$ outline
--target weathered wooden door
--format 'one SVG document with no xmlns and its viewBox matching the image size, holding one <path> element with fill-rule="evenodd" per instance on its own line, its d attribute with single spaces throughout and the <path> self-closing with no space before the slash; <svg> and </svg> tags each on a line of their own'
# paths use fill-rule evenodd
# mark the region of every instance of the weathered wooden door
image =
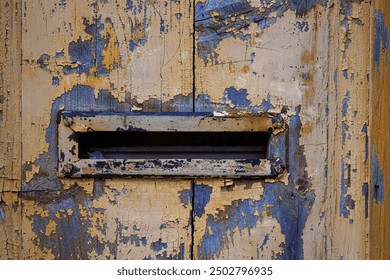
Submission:
<svg viewBox="0 0 390 280">
<path fill-rule="evenodd" d="M 376 31 L 371 21 L 374 5 L 369 1 L 176 0 L 159 1 L 151 0 L 9 0 L 1 2 L 2 38 L 6 69 L 2 75 L 6 105 L 1 116 L 9 127 L 1 132 L 4 161 L 0 166 L 2 187 L 0 210 L 0 222 L 5 225 L 1 237 L 1 258 L 46 259 L 311 259 L 367 258 L 368 204 L 370 189 L 370 149 L 368 144 L 370 107 L 369 94 L 372 55 L 361 55 L 371 47 L 370 33 L 380 31 L 379 44 L 388 54 L 388 31 L 385 23 Z M 202 174 L 188 178 L 60 178 L 57 171 L 58 115 L 61 110 L 83 112 L 184 112 L 188 113 L 215 112 L 229 117 L 256 116 L 266 113 L 281 115 L 284 121 L 283 141 L 274 133 L 274 144 L 284 151 L 286 170 L 279 178 L 258 179 L 228 178 L 203 178 Z M 384 11 L 378 9 L 374 18 L 379 20 Z"/>
</svg>

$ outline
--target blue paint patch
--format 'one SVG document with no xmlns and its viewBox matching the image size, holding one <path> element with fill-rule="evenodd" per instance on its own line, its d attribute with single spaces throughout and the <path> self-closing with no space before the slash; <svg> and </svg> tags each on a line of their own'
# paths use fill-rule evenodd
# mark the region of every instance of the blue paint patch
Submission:
<svg viewBox="0 0 390 280">
<path fill-rule="evenodd" d="M 266 9 L 260 9 L 259 6 L 252 7 L 248 0 L 227 0 L 223 1 L 217 0 L 208 0 L 205 2 L 198 2 L 195 7 L 195 28 L 198 32 L 198 56 L 207 64 L 210 55 L 213 53 L 219 42 L 228 37 L 234 37 L 243 40 L 249 40 L 251 35 L 245 36 L 244 34 L 250 24 L 257 23 L 260 28 L 266 28 L 277 22 L 277 18 L 283 16 L 286 11 L 291 10 L 295 11 L 298 16 L 302 16 L 309 12 L 316 4 L 326 5 L 327 0 L 295 0 L 291 1 L 277 0 L 272 2 L 268 1 Z M 240 17 L 243 13 L 246 17 Z"/>
<path fill-rule="evenodd" d="M 348 79 L 348 71 L 349 70 L 345 69 L 341 72 L 343 72 L 343 75 L 345 79 Z"/>
<path fill-rule="evenodd" d="M 48 62 L 50 58 L 51 57 L 47 54 L 42 54 L 37 61 L 37 62 L 40 66 L 43 69 L 47 70 L 48 66 Z"/>
<path fill-rule="evenodd" d="M 105 186 L 105 181 L 103 180 L 95 179 L 93 183 L 93 198 L 97 200 L 98 199 L 104 194 Z"/>
<path fill-rule="evenodd" d="M 166 250 L 161 253 L 157 255 L 156 254 L 156 259 L 159 260 L 184 260 L 184 243 L 181 243 L 179 248 L 179 252 L 177 254 L 169 255 L 168 255 Z M 151 259 L 151 257 L 149 254 L 148 259 Z M 176 249 L 174 249 L 175 254 L 176 253 Z"/>
<path fill-rule="evenodd" d="M 186 207 L 192 203 L 192 197 L 193 193 L 192 189 L 188 189 L 190 190 L 184 190 L 178 193 L 181 195 L 179 195 L 181 203 Z"/>
<path fill-rule="evenodd" d="M 310 73 L 301 73 L 301 78 L 305 80 L 311 79 L 310 78 Z"/>
<path fill-rule="evenodd" d="M 350 175 L 348 171 L 348 183 L 346 182 L 345 175 L 345 165 L 344 158 L 341 163 L 341 189 L 340 200 L 339 211 L 339 215 L 342 216 L 347 219 L 349 217 L 351 209 L 355 209 L 355 202 L 350 194 L 346 194 L 348 193 Z"/>
<path fill-rule="evenodd" d="M 302 236 L 306 221 L 315 199 L 314 193 L 311 189 L 311 185 L 306 170 L 306 162 L 303 147 L 299 145 L 299 138 L 302 125 L 299 116 L 300 108 L 296 107 L 296 115 L 292 116 L 289 129 L 289 152 L 290 174 L 289 181 L 287 186 L 282 183 L 265 183 L 264 192 L 263 196 L 261 200 L 254 200 L 250 199 L 233 201 L 231 205 L 227 206 L 214 215 L 208 214 L 206 221 L 206 231 L 198 247 L 198 257 L 201 259 L 210 259 L 219 257 L 223 248 L 230 246 L 229 242 L 234 243 L 234 235 L 237 231 L 241 233 L 244 231 L 251 235 L 257 224 L 263 222 L 263 217 L 261 214 L 271 206 L 270 215 L 277 220 L 280 225 L 285 238 L 284 252 L 276 257 L 282 259 L 304 259 Z"/>
<path fill-rule="evenodd" d="M 261 105 L 260 106 L 260 111 L 263 112 L 269 112 L 267 111 L 271 110 L 276 108 L 271 104 L 271 101 L 270 94 L 267 94 L 267 99 L 262 101 Z"/>
<path fill-rule="evenodd" d="M 66 4 L 66 0 L 60 0 L 59 5 L 60 6 L 65 7 L 67 3 Z"/>
<path fill-rule="evenodd" d="M 133 52 L 134 52 L 135 48 L 140 46 L 144 46 L 146 43 L 146 38 L 139 38 L 141 39 L 137 39 L 137 41 L 131 40 L 129 41 L 130 51 Z"/>
<path fill-rule="evenodd" d="M 247 89 L 241 89 L 237 90 L 236 88 L 232 86 L 233 87 L 226 88 L 224 93 L 223 96 L 222 101 L 225 102 L 230 101 L 237 109 L 242 108 L 247 108 L 251 105 L 251 101 L 247 98 L 248 94 Z"/>
<path fill-rule="evenodd" d="M 322 221 L 325 216 L 325 211 L 322 211 L 320 215 L 320 221 Z"/>
<path fill-rule="evenodd" d="M 333 76 L 333 80 L 335 85 L 337 84 L 337 79 L 338 73 L 337 68 L 334 72 Z"/>
<path fill-rule="evenodd" d="M 56 76 L 52 77 L 52 85 L 55 86 L 59 86 L 60 82 L 60 78 Z"/>
<path fill-rule="evenodd" d="M 253 63 L 255 59 L 256 55 L 255 51 L 254 53 L 253 51 L 251 54 L 251 63 Z"/>
<path fill-rule="evenodd" d="M 273 17 L 269 18 L 265 18 L 258 23 L 259 28 L 264 29 L 265 29 L 269 27 L 277 22 L 277 18 L 276 17 Z"/>
<path fill-rule="evenodd" d="M 137 246 L 135 247 L 140 247 L 142 245 L 144 248 L 147 244 L 147 240 L 146 237 L 139 237 L 139 236 L 135 234 L 131 234 L 130 237 L 131 244 Z"/>
<path fill-rule="evenodd" d="M 60 52 L 56 52 L 55 56 L 56 58 L 60 58 L 64 56 L 64 52 L 62 51 Z"/>
<path fill-rule="evenodd" d="M 0 201 L 0 222 L 4 222 L 6 219 L 5 206 L 7 205 L 2 201 Z"/>
<path fill-rule="evenodd" d="M 165 32 L 165 22 L 161 17 L 160 22 L 160 32 L 163 33 Z"/>
<path fill-rule="evenodd" d="M 162 242 L 162 241 L 161 237 L 158 241 L 154 242 L 151 243 L 150 248 L 152 250 L 156 252 L 158 252 L 164 249 L 167 249 L 167 243 Z"/>
<path fill-rule="evenodd" d="M 346 97 L 343 99 L 342 104 L 342 117 L 346 117 L 348 106 L 348 104 L 350 100 L 350 91 L 347 91 L 346 93 Z"/>
<path fill-rule="evenodd" d="M 302 32 L 308 32 L 309 30 L 309 26 L 308 22 L 304 21 L 300 22 L 301 21 L 297 21 L 295 25 L 297 29 L 301 31 Z"/>
<path fill-rule="evenodd" d="M 388 28 L 386 25 L 383 13 L 381 11 L 377 10 L 376 9 L 374 18 L 375 22 L 374 27 L 374 61 L 376 66 L 379 67 L 381 55 L 382 52 L 386 54 L 386 64 L 388 61 L 389 43 L 389 39 Z"/>
<path fill-rule="evenodd" d="M 375 146 L 373 146 L 372 151 L 372 187 L 373 187 L 372 191 L 372 195 L 375 200 L 376 203 L 380 203 L 384 202 L 385 193 L 384 184 L 384 179 L 383 172 L 380 165 L 379 159 L 378 159 L 376 151 Z"/>
<path fill-rule="evenodd" d="M 131 0 L 127 0 L 126 7 L 128 10 L 133 10 L 134 6 L 133 1 Z"/>
<path fill-rule="evenodd" d="M 72 62 L 75 66 L 65 66 L 63 69 L 64 74 L 84 73 L 89 74 L 91 67 L 93 67 L 95 63 L 94 53 L 93 40 L 82 41 L 80 37 L 76 42 L 70 42 L 68 47 L 68 51 Z"/>
<path fill-rule="evenodd" d="M 85 31 L 93 37 L 93 44 L 96 58 L 97 74 L 99 76 L 106 76 L 109 74 L 109 70 L 105 66 L 103 62 L 104 58 L 103 53 L 110 40 L 109 33 L 105 39 L 101 34 L 101 32 L 104 31 L 104 25 L 101 20 L 101 17 L 95 18 L 91 22 L 85 18 L 83 23 L 85 26 Z M 112 24 L 112 22 L 108 17 L 104 22 Z"/>
<path fill-rule="evenodd" d="M 362 131 L 365 135 L 365 158 L 367 162 L 369 155 L 369 141 L 368 132 L 368 128 L 367 124 L 364 124 L 363 129 L 362 127 Z"/>
<path fill-rule="evenodd" d="M 212 187 L 203 184 L 199 185 L 196 184 L 194 187 L 194 206 L 193 204 L 194 210 L 194 215 L 198 217 L 200 217 L 205 213 L 205 209 L 206 205 L 210 202 L 210 198 L 212 191 Z"/>
<path fill-rule="evenodd" d="M 160 230 L 168 228 L 167 227 L 167 225 L 165 223 L 160 225 Z"/>
<path fill-rule="evenodd" d="M 132 40 L 131 39 L 129 43 L 130 49 L 130 51 L 132 52 L 136 49 L 134 48 L 138 45 Z"/>
<path fill-rule="evenodd" d="M 347 131 L 349 127 L 345 122 L 342 122 L 342 146 L 344 147 L 345 144 Z"/>
<path fill-rule="evenodd" d="M 180 245 L 179 254 L 177 255 L 177 259 L 182 260 L 184 260 L 184 251 L 185 253 L 184 243 L 181 243 Z"/>
<path fill-rule="evenodd" d="M 289 6 L 291 10 L 296 11 L 296 15 L 300 17 L 304 16 L 305 15 L 317 4 L 325 5 L 327 1 L 325 0 L 291 0 L 287 2 L 289 2 Z"/>
<path fill-rule="evenodd" d="M 260 247 L 260 250 L 263 251 L 264 250 L 264 246 L 266 245 L 269 240 L 269 234 L 266 234 L 262 243 Z"/>
<path fill-rule="evenodd" d="M 364 183 L 362 187 L 362 196 L 364 197 L 365 201 L 365 217 L 367 220 L 369 213 L 369 187 L 368 183 Z"/>
<path fill-rule="evenodd" d="M 340 217 L 342 215 L 345 217 L 343 218 L 347 218 L 350 212 L 344 211 L 344 200 L 348 190 L 345 181 L 345 165 L 344 160 L 342 160 L 341 167 L 341 193 L 340 198 L 339 213 Z"/>
</svg>

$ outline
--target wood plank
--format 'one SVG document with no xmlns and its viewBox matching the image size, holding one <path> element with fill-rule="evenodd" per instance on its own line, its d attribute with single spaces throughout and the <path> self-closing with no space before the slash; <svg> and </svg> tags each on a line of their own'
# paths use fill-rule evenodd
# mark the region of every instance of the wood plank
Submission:
<svg viewBox="0 0 390 280">
<path fill-rule="evenodd" d="M 14 180 L 19 181 L 21 172 L 20 168 L 21 160 L 21 134 L 20 111 L 20 90 L 21 74 L 20 70 L 21 60 L 21 40 L 20 33 L 21 23 L 20 19 L 21 1 L 13 0 L 1 1 L 0 8 L 0 156 L 0 178 L 6 180 Z M 1 184 L 3 188 L 0 191 L 18 191 L 21 185 L 17 184 Z"/>
<path fill-rule="evenodd" d="M 367 257 L 367 238 L 366 201 L 364 187 L 367 183 L 366 140 L 364 128 L 368 123 L 368 84 L 366 80 L 369 73 L 369 58 L 362 58 L 361 49 L 369 49 L 369 15 L 370 5 L 367 1 L 320 4 L 295 1 L 286 4 L 276 0 L 268 5 L 238 1 L 198 1 L 195 14 L 197 47 L 196 54 L 196 111 L 225 111 L 229 113 L 246 112 L 253 114 L 264 111 L 285 112 L 289 129 L 289 154 L 288 175 L 278 181 L 262 182 L 265 197 L 255 200 L 250 198 L 229 202 L 224 208 L 247 200 L 252 209 L 264 201 L 271 201 L 271 207 L 277 207 L 274 202 L 281 185 L 291 193 L 291 197 L 282 191 L 281 202 L 286 208 L 286 212 L 282 209 L 272 215 L 280 225 L 279 237 L 284 239 L 284 248 L 276 258 L 340 259 L 359 259 Z M 219 228 L 220 244 L 218 248 L 205 241 L 208 232 L 206 218 L 194 226 L 206 229 L 195 240 L 195 246 L 202 246 L 196 258 L 233 258 L 233 253 L 227 254 L 223 253 L 246 245 L 244 238 L 231 241 L 227 226 Z M 253 228 L 261 227 L 261 223 L 253 227 L 246 224 L 246 216 L 237 212 L 231 228 L 238 230 L 241 221 L 251 234 L 264 234 L 259 230 L 252 232 Z M 253 243 L 252 248 L 245 251 L 245 257 L 255 257 L 260 243 Z M 222 216 L 217 216 L 219 209 L 203 215 L 217 221 L 222 221 Z M 292 199 L 298 201 L 296 213 L 289 208 Z M 251 216 L 257 223 L 261 220 L 255 210 L 251 210 Z M 280 219 L 278 215 L 286 216 L 293 215 L 288 221 Z M 210 199 L 210 209 L 219 201 Z M 250 180 L 247 185 L 255 183 Z"/>
<path fill-rule="evenodd" d="M 269 199 L 262 182 L 243 180 L 203 180 L 197 179 L 194 189 L 194 259 L 276 259 L 282 256 L 285 250 L 285 240 L 280 222 L 281 216 L 277 217 L 280 213 L 276 201 Z M 278 195 L 280 193 L 269 188 L 268 190 Z M 294 216 L 297 212 L 291 210 L 290 214 Z"/>
<path fill-rule="evenodd" d="M 191 203 L 191 187 L 187 181 L 169 180 L 160 181 L 140 179 L 141 180 L 97 180 L 93 182 L 89 181 L 64 181 L 64 189 L 60 191 L 36 192 L 23 192 L 23 259 L 180 259 L 189 258 L 191 234 L 188 225 L 190 219 Z"/>
<path fill-rule="evenodd" d="M 367 241 L 367 189 L 368 177 L 367 140 L 369 87 L 368 78 L 370 73 L 369 66 L 369 55 L 363 55 L 362 52 L 369 52 L 370 24 L 370 4 L 368 0 L 360 3 L 335 3 L 330 14 L 329 73 L 328 123 L 327 150 L 327 189 L 325 201 L 322 209 L 324 217 L 326 258 L 331 259 L 367 259 L 368 246 Z"/>
<path fill-rule="evenodd" d="M 325 195 L 324 173 L 326 162 L 326 108 L 328 44 L 328 33 L 327 10 L 321 3 L 294 1 L 275 1 L 269 3 L 250 1 L 210 1 L 198 1 L 195 8 L 196 48 L 195 65 L 196 96 L 195 107 L 197 112 L 213 111 L 256 115 L 262 112 L 283 112 L 289 133 L 288 172 L 278 180 L 217 181 L 197 182 L 194 191 L 195 201 L 204 188 L 212 194 L 201 217 L 195 217 L 195 238 L 194 257 L 201 259 L 227 258 L 286 259 L 319 258 L 323 256 L 321 245 L 324 232 L 323 225 L 317 221 L 321 218 L 321 202 Z M 199 207 L 195 203 L 194 212 Z"/>
<path fill-rule="evenodd" d="M 22 228 L 21 203 L 18 197 L 18 193 L 14 192 L 1 192 L 0 195 L 0 260 L 16 260 L 21 258 L 22 254 Z M 2 184 L 1 179 L 0 180 L 0 184 Z"/>
<path fill-rule="evenodd" d="M 390 211 L 390 195 L 388 190 L 390 186 L 390 159 L 390 147 L 387 140 L 390 139 L 390 129 L 389 125 L 390 119 L 389 103 L 390 85 L 390 64 L 388 63 L 389 55 L 390 5 L 389 1 L 375 0 L 372 9 L 372 27 L 371 31 L 372 37 L 372 72 L 371 79 L 372 83 L 371 102 L 371 115 L 369 132 L 371 136 L 370 143 L 370 171 L 371 176 L 370 181 L 370 188 L 367 195 L 370 196 L 370 259 L 390 259 L 390 219 L 389 215 Z"/>
<path fill-rule="evenodd" d="M 193 8 L 192 1 L 144 1 L 140 0 L 132 1 L 120 0 L 113 3 L 108 1 L 98 2 L 97 21 L 100 29 L 99 33 L 109 48 L 97 54 L 98 62 L 98 74 L 111 76 L 111 88 L 113 88 L 113 94 L 121 100 L 129 100 L 133 110 L 147 112 L 172 111 L 191 112 L 193 108 L 192 103 L 193 96 L 192 91 L 193 84 L 192 73 L 192 50 Z"/>
<path fill-rule="evenodd" d="M 191 241 L 190 213 L 191 181 L 123 180 L 61 179 L 56 175 L 57 161 L 57 116 L 60 110 L 125 112 L 134 111 L 171 111 L 192 109 L 192 56 L 192 41 L 189 35 L 192 31 L 192 5 L 177 0 L 168 3 L 153 1 L 76 1 L 35 0 L 23 2 L 23 66 L 22 105 L 23 133 L 30 138 L 23 143 L 23 191 L 21 195 L 24 207 L 23 224 L 23 259 L 98 259 L 189 258 Z M 190 103 L 184 102 L 188 98 Z"/>
<path fill-rule="evenodd" d="M 0 259 L 6 259 L 15 260 L 21 257 L 22 246 L 21 221 L 21 207 L 17 192 L 21 190 L 21 129 L 20 110 L 21 98 L 20 94 L 21 80 L 21 13 L 21 1 L 15 0 L 8 0 L 0 2 Z"/>
</svg>

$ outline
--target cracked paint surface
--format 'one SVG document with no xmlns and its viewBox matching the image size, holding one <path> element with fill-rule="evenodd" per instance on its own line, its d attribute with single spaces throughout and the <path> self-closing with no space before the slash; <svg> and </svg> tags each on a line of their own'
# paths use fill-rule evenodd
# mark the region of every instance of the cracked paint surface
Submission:
<svg viewBox="0 0 390 280">
<path fill-rule="evenodd" d="M 231 0 L 225 1 L 203 0 L 189 1 L 119 0 L 114 2 L 95 0 L 40 1 L 7 0 L 0 8 L 0 152 L 6 156 L 0 160 L 0 258 L 43 259 L 214 259 L 360 259 L 368 257 L 367 220 L 369 199 L 376 198 L 378 206 L 386 204 L 385 186 L 375 193 L 368 176 L 369 167 L 376 172 L 378 185 L 388 186 L 386 152 L 378 137 L 371 143 L 371 135 L 380 129 L 368 119 L 370 81 L 379 84 L 388 66 L 388 16 L 382 7 L 374 7 L 373 48 L 370 48 L 370 10 L 376 5 L 369 1 Z M 90 179 L 59 178 L 57 172 L 57 117 L 60 110 L 76 111 L 155 112 L 213 112 L 239 116 L 256 115 L 265 112 L 283 114 L 288 135 L 275 131 L 269 156 L 287 158 L 287 170 L 280 178 L 256 179 L 186 179 L 106 178 Z M 375 73 L 369 71 L 370 57 L 360 54 L 371 49 Z M 380 101 L 384 84 L 374 87 Z"/>
</svg>

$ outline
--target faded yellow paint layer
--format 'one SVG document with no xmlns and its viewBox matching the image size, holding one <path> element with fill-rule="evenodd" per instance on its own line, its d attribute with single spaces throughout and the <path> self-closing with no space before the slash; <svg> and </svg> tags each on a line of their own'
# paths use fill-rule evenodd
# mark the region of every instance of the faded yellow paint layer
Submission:
<svg viewBox="0 0 390 280">
<path fill-rule="evenodd" d="M 21 50 L 20 43 L 20 13 L 21 5 L 20 1 L 15 1 L 8 0 L 0 2 L 0 178 L 15 180 L 20 180 L 20 168 L 21 152 L 20 141 L 21 137 L 20 132 L 20 78 L 21 80 L 20 65 Z M 3 191 L 15 191 L 19 190 L 19 184 L 9 184 L 10 189 L 3 189 Z"/>
<path fill-rule="evenodd" d="M 332 7 L 330 18 L 329 83 L 330 87 L 329 101 L 329 118 L 327 142 L 328 155 L 327 182 L 326 195 L 321 210 L 324 216 L 324 237 L 327 250 L 325 257 L 329 259 L 367 259 L 368 247 L 367 233 L 368 220 L 366 216 L 367 209 L 365 187 L 368 181 L 368 162 L 366 155 L 367 134 L 363 131 L 368 124 L 368 110 L 369 84 L 366 77 L 370 74 L 370 56 L 362 54 L 363 49 L 366 54 L 370 49 L 370 4 L 368 0 L 361 3 L 353 2 L 350 6 L 337 3 Z"/>
<path fill-rule="evenodd" d="M 1 192 L 0 195 L 0 260 L 8 259 L 13 260 L 22 258 L 22 238 L 21 215 L 21 204 L 17 193 L 9 192 Z"/>
<path fill-rule="evenodd" d="M 389 47 L 385 42 L 385 38 L 390 36 L 390 2 L 381 0 L 374 1 L 372 20 L 372 34 L 373 38 L 372 47 L 377 50 L 380 57 L 373 57 L 371 105 L 371 119 L 370 123 L 371 143 L 371 184 L 372 191 L 370 219 L 370 258 L 375 259 L 390 259 L 390 191 L 390 148 L 389 144 L 390 134 L 390 112 L 389 108 L 390 90 L 390 80 Z"/>
</svg>

